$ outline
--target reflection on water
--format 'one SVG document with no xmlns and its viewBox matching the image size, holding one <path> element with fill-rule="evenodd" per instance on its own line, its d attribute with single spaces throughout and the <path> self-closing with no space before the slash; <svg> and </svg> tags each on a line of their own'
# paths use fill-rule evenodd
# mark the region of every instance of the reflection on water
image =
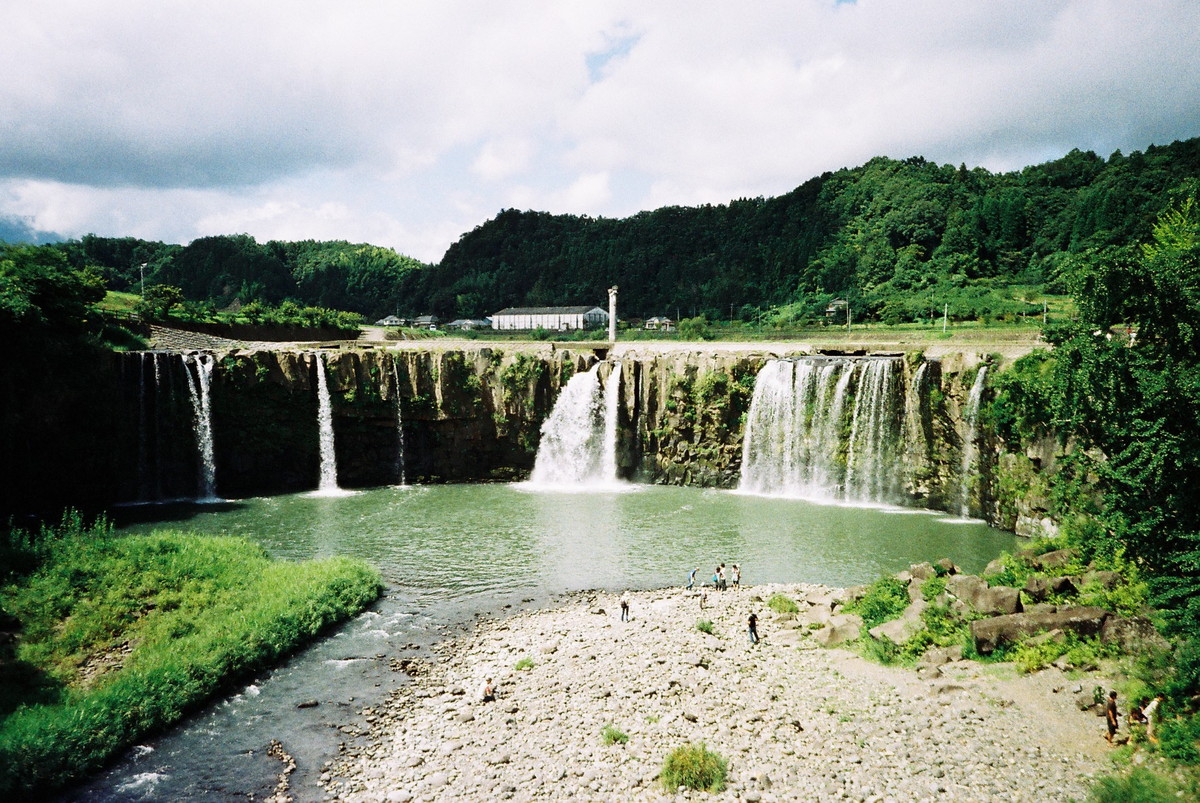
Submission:
<svg viewBox="0 0 1200 803">
<path fill-rule="evenodd" d="M 379 567 L 388 583 L 442 598 L 463 598 L 485 590 L 504 589 L 549 593 L 587 588 L 649 587 L 679 584 L 691 567 L 739 562 L 748 582 L 816 582 L 838 585 L 855 585 L 921 561 L 948 557 L 973 572 L 1014 542 L 1011 536 L 976 522 L 963 523 L 938 514 L 896 515 L 887 510 L 838 506 L 690 488 L 645 486 L 632 493 L 535 493 L 517 486 L 495 484 L 379 488 L 348 497 L 289 496 L 244 500 L 235 505 L 193 511 L 184 526 L 203 532 L 240 534 L 262 543 L 273 555 L 289 559 L 345 554 L 361 557 Z M 128 528 L 145 531 L 157 525 L 143 521 Z"/>
</svg>

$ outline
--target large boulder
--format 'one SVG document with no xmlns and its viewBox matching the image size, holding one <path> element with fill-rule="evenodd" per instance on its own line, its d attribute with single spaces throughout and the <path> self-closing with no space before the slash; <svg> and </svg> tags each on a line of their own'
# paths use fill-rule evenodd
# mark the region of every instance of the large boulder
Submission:
<svg viewBox="0 0 1200 803">
<path fill-rule="evenodd" d="M 1051 596 L 1057 595 L 1062 596 L 1070 596 L 1076 594 L 1078 590 L 1075 583 L 1071 577 L 1062 576 L 1060 577 L 1033 577 L 1029 578 L 1023 590 L 1030 599 L 1035 602 L 1041 602 Z"/>
<path fill-rule="evenodd" d="M 923 629 L 922 612 L 930 606 L 922 599 L 917 599 L 911 603 L 900 617 L 872 628 L 868 632 L 871 637 L 877 640 L 887 640 L 899 646 L 905 644 L 917 633 Z"/>
<path fill-rule="evenodd" d="M 839 614 L 833 616 L 824 627 L 814 632 L 814 639 L 823 646 L 834 646 L 856 640 L 860 635 L 863 622 L 861 617 L 855 614 Z"/>
<path fill-rule="evenodd" d="M 929 562 L 921 563 L 910 566 L 909 573 L 911 578 L 919 583 L 936 576 L 937 572 Z"/>
<path fill-rule="evenodd" d="M 982 579 L 973 575 L 954 575 L 947 580 L 946 591 L 964 603 L 971 609 L 977 612 L 989 615 L 1011 614 L 1021 611 L 1020 595 L 1018 589 L 1004 586 L 991 587 Z"/>
<path fill-rule="evenodd" d="M 1126 652 L 1132 653 L 1148 647 L 1168 647 L 1168 643 L 1158 632 L 1148 617 L 1141 616 L 1123 617 L 1113 615 L 1105 621 L 1100 634 L 1101 640 L 1107 643 L 1116 643 Z"/>
<path fill-rule="evenodd" d="M 1040 570 L 1049 570 L 1058 569 L 1071 564 L 1077 560 L 1079 556 L 1078 550 L 1072 549 L 1060 549 L 1031 557 L 1031 563 Z"/>
<path fill-rule="evenodd" d="M 1103 608 L 1091 606 L 1059 607 L 1053 611 L 1025 612 L 997 616 L 972 622 L 970 628 L 977 652 L 988 655 L 1003 644 L 1014 643 L 1028 636 L 1056 629 L 1072 632 L 1083 637 L 1099 635 L 1111 614 Z"/>
</svg>

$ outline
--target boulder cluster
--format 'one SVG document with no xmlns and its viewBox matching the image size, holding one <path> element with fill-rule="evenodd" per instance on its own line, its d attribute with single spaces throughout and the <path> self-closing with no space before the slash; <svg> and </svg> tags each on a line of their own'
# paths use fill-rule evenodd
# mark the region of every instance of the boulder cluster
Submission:
<svg viewBox="0 0 1200 803">
<path fill-rule="evenodd" d="M 1098 637 L 1102 643 L 1115 643 L 1128 653 L 1148 643 L 1162 641 L 1147 616 L 1121 616 L 1101 606 L 1076 603 L 1082 588 L 1110 590 L 1125 582 L 1119 573 L 1087 567 L 1082 573 L 1062 575 L 1048 574 L 1076 564 L 1079 555 L 1073 550 L 1064 549 L 1040 554 L 1017 554 L 1016 559 L 1025 561 L 1039 573 L 1029 577 L 1022 587 L 990 584 L 989 579 L 1001 575 L 1005 566 L 998 560 L 991 563 L 980 576 L 964 574 L 949 560 L 914 565 L 894 577 L 906 587 L 910 602 L 898 617 L 869 629 L 869 636 L 901 647 L 924 629 L 924 613 L 932 606 L 943 606 L 953 615 L 968 621 L 975 650 L 981 655 L 989 655 L 1002 646 L 1017 644 L 1032 638 L 1038 641 L 1065 641 L 1070 633 L 1080 638 Z M 865 587 L 858 587 L 819 601 L 797 620 L 821 625 L 814 635 L 824 645 L 836 645 L 859 638 L 862 618 L 845 610 L 864 595 Z M 945 578 L 944 588 L 932 600 L 926 599 L 925 582 L 938 576 Z"/>
<path fill-rule="evenodd" d="M 720 592 L 671 589 L 629 593 L 630 621 L 621 621 L 618 595 L 599 592 L 571 594 L 553 607 L 482 622 L 469 634 L 443 641 L 430 658 L 408 660 L 409 681 L 398 687 L 385 705 L 362 712 L 371 726 L 363 738 L 347 740 L 343 754 L 322 776 L 328 798 L 347 801 L 520 800 L 855 800 L 859 801 L 968 800 L 1055 801 L 1085 798 L 1092 774 L 1104 767 L 1103 723 L 1077 705 L 1060 670 L 1022 675 L 947 655 L 936 676 L 872 663 L 847 650 L 821 648 L 858 617 L 840 611 L 856 592 L 811 585 L 769 585 Z M 664 787 L 659 775 L 668 752 L 690 743 L 703 743 L 727 761 L 725 790 L 714 794 Z M 777 594 L 793 601 L 797 612 L 777 613 L 767 602 Z M 757 613 L 760 641 L 753 645 L 746 630 L 749 613 Z M 481 691 L 490 678 L 497 699 L 485 702 Z"/>
</svg>

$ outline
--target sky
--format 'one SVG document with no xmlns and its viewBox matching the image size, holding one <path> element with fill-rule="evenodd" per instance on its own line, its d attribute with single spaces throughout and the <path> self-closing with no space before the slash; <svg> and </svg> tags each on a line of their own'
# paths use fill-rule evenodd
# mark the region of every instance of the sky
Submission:
<svg viewBox="0 0 1200 803">
<path fill-rule="evenodd" d="M 616 218 L 667 205 L 692 205 L 783 194 L 822 172 L 856 166 L 878 155 L 1010 170 L 1062 156 L 1075 147 L 1106 156 L 1200 135 L 1200 3 L 1195 0 L 813 0 L 730 2 L 507 0 L 41 0 L 0 3 L 0 218 L 70 238 L 89 233 L 182 243 L 213 234 L 249 233 L 260 240 L 336 239 L 375 243 L 433 263 L 462 235 L 508 207 Z"/>
</svg>

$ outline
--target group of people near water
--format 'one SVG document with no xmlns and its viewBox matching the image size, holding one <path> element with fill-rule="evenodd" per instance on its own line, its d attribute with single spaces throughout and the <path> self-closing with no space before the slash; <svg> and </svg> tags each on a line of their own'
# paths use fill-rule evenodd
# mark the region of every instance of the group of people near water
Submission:
<svg viewBox="0 0 1200 803">
<path fill-rule="evenodd" d="M 732 564 L 729 574 L 729 578 L 726 577 L 726 563 L 720 563 L 715 569 L 711 579 L 713 586 L 716 590 L 723 591 L 728 589 L 730 584 L 735 588 L 740 587 L 741 575 L 741 570 L 738 564 Z M 696 584 L 696 576 L 700 570 L 698 566 L 689 573 L 687 589 L 692 590 Z"/>
<path fill-rule="evenodd" d="M 1131 733 L 1144 732 L 1146 738 L 1152 743 L 1158 744 L 1156 729 L 1160 703 L 1165 699 L 1165 694 L 1160 693 L 1152 700 L 1145 696 L 1128 712 L 1127 720 Z M 1105 710 L 1107 729 L 1106 740 L 1113 745 L 1120 724 L 1120 717 L 1117 705 L 1117 691 L 1110 691 Z"/>
</svg>

